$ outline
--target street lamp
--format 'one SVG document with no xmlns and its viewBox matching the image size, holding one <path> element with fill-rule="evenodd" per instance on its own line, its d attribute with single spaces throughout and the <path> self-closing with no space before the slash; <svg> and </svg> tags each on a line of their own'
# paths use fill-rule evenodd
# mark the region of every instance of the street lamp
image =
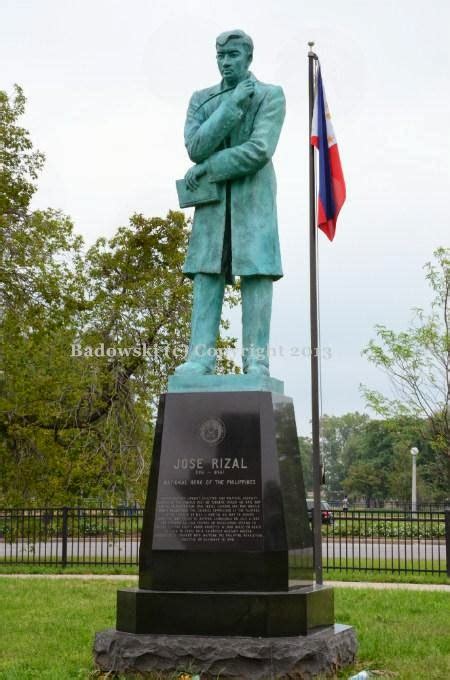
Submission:
<svg viewBox="0 0 450 680">
<path fill-rule="evenodd" d="M 416 471 L 416 458 L 419 452 L 418 447 L 412 447 L 410 451 L 412 458 L 412 481 L 411 504 L 411 508 L 412 512 L 416 512 L 417 508 L 417 504 Z"/>
</svg>

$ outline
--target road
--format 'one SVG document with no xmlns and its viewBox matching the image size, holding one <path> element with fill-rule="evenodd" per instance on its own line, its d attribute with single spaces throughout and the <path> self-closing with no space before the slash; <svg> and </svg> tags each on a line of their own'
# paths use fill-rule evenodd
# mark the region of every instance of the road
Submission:
<svg viewBox="0 0 450 680">
<path fill-rule="evenodd" d="M 323 558 L 338 564 L 347 560 L 366 561 L 390 560 L 413 561 L 432 560 L 436 563 L 440 562 L 445 566 L 445 542 L 423 540 L 410 543 L 366 541 L 348 543 L 341 541 L 325 541 L 322 546 Z M 69 537 L 67 544 L 67 561 L 77 563 L 123 563 L 130 564 L 137 563 L 139 542 L 136 537 L 128 540 L 106 540 L 90 538 L 72 541 Z M 27 544 L 20 541 L 12 544 L 0 539 L 0 561 L 12 561 L 25 560 L 31 562 L 62 562 L 62 540 L 55 540 L 44 543 Z"/>
<path fill-rule="evenodd" d="M 435 539 L 434 541 L 396 542 L 386 542 L 368 541 L 354 542 L 330 541 L 322 543 L 322 550 L 323 558 L 329 561 L 362 560 L 376 561 L 381 560 L 389 560 L 416 561 L 429 560 L 445 562 L 446 556 L 445 541 L 439 542 Z"/>
</svg>

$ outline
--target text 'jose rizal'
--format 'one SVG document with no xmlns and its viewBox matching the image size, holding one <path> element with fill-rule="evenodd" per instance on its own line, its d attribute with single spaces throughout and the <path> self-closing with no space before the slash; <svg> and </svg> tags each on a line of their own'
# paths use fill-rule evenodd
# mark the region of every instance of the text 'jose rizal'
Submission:
<svg viewBox="0 0 450 680">
<path fill-rule="evenodd" d="M 178 458 L 176 462 L 173 466 L 173 470 L 204 470 L 208 468 L 212 470 L 231 470 L 236 469 L 240 470 L 249 469 L 244 458 L 223 457 L 213 458 L 209 460 L 200 457 L 198 458 Z"/>
</svg>

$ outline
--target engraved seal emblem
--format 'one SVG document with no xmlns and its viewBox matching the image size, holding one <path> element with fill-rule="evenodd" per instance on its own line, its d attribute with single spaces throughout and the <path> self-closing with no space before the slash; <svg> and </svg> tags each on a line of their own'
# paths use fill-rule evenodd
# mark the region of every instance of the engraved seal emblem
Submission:
<svg viewBox="0 0 450 680">
<path fill-rule="evenodd" d="M 219 418 L 213 417 L 215 418 L 209 418 L 203 422 L 200 426 L 200 436 L 203 441 L 210 445 L 216 445 L 223 441 L 225 437 L 226 433 L 226 428 L 224 422 Z"/>
</svg>

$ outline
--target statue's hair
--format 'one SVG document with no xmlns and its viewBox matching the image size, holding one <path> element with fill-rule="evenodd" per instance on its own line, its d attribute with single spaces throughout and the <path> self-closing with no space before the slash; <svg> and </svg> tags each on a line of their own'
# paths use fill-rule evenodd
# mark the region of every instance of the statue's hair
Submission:
<svg viewBox="0 0 450 680">
<path fill-rule="evenodd" d="M 222 47 L 231 39 L 236 39 L 243 43 L 246 48 L 249 55 L 251 58 L 253 55 L 253 42 L 250 36 L 240 29 L 235 30 L 227 31 L 220 34 L 216 39 L 216 48 Z"/>
</svg>

